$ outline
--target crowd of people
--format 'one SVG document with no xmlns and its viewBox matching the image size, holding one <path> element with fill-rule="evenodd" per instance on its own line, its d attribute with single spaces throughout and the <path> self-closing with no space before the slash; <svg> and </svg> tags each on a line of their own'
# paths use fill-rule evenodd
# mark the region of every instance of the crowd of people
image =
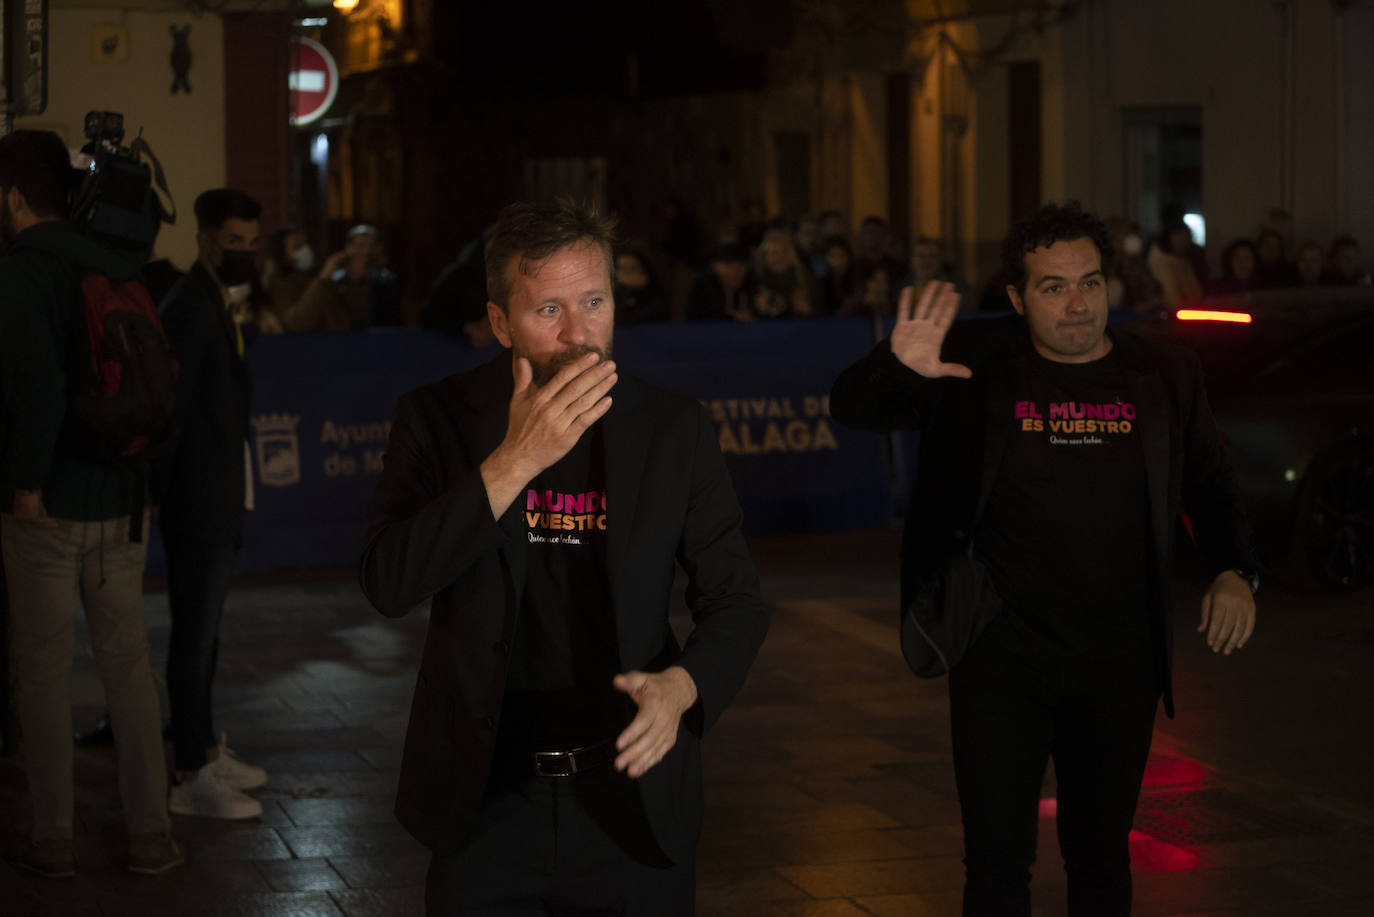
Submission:
<svg viewBox="0 0 1374 917">
<path fill-rule="evenodd" d="M 739 223 L 719 229 L 714 245 L 705 245 L 705 232 L 678 202 L 668 205 L 659 238 L 619 240 L 615 252 L 614 292 L 618 326 L 671 321 L 765 321 L 778 318 L 892 315 L 901 289 L 935 280 L 951 281 L 963 291 L 965 310 L 1008 311 L 1011 307 L 1000 272 L 977 280 L 963 277 L 945 240 L 922 235 L 907 245 L 880 215 L 867 215 L 852 234 L 846 216 L 837 209 L 795 219 L 779 216 L 765 220 L 762 204 L 749 202 Z M 1106 220 L 1113 249 L 1108 281 L 1110 307 L 1148 316 L 1193 300 L 1277 289 L 1370 285 L 1357 239 L 1342 234 L 1326 245 L 1309 240 L 1294 248 L 1270 219 L 1253 236 L 1227 243 L 1214 270 L 1178 207 L 1168 207 L 1161 216 L 1163 230 L 1147 241 L 1136 222 L 1122 217 Z M 384 243 L 376 226 L 360 223 L 347 231 L 345 248 L 319 263 L 303 229 L 290 225 L 274 230 L 265 241 L 260 271 L 226 291 L 237 323 L 249 334 L 353 331 L 406 324 L 401 285 L 396 274 L 384 265 Z M 456 259 L 437 274 L 421 306 L 421 325 L 484 347 L 494 340 L 487 321 L 484 248 L 490 229 L 461 249 Z M 163 260 L 144 268 L 155 300 L 165 293 L 182 273 Z"/>
<path fill-rule="evenodd" d="M 641 239 L 620 243 L 616 250 L 615 295 L 618 325 L 671 320 L 752 322 L 791 317 L 892 315 L 902 287 L 947 279 L 965 291 L 964 308 L 1003 312 L 1011 308 L 1000 273 L 968 284 L 944 240 L 920 235 L 908 247 L 883 218 L 870 214 L 852 234 L 844 214 L 834 209 L 795 220 L 780 216 L 766 220 L 761 204 L 749 202 L 739 223 L 720 230 L 715 245 L 707 247 L 700 226 L 675 202 L 667 209 L 657 242 Z M 1204 248 L 1197 244 L 1180 208 L 1169 206 L 1161 216 L 1162 232 L 1148 241 L 1134 221 L 1118 217 L 1107 221 L 1114 251 L 1109 274 L 1110 306 L 1147 316 L 1190 300 L 1269 289 L 1370 284 L 1356 239 L 1343 234 L 1326 246 L 1309 240 L 1294 249 L 1279 230 L 1267 224 L 1252 238 L 1234 239 L 1221 253 L 1219 269 L 1212 271 Z M 481 238 L 468 245 L 432 286 L 421 315 L 424 326 L 455 335 L 463 334 L 478 346 L 491 342 L 486 320 Z"/>
<path fill-rule="evenodd" d="M 677 203 L 670 204 L 658 242 L 635 240 L 620 242 L 615 253 L 614 293 L 618 326 L 669 320 L 750 322 L 809 316 L 861 316 L 890 314 L 902 285 L 955 277 L 939 240 L 922 236 L 908 249 L 891 231 L 886 220 L 876 215 L 866 217 L 852 237 L 843 213 L 833 210 L 795 221 L 780 217 L 765 221 L 760 203 L 746 205 L 742 222 L 719 233 L 714 246 L 704 246 L 701 228 Z M 481 239 L 469 244 L 439 276 L 424 303 L 421 320 L 424 327 L 466 337 L 476 345 L 488 343 Z"/>
<path fill-rule="evenodd" d="M 253 252 L 253 265 L 225 289 L 232 316 L 241 332 L 250 335 L 307 332 L 345 332 L 404 324 L 402 291 L 396 274 L 384 265 L 384 248 L 379 229 L 371 224 L 358 224 L 347 230 L 345 246 L 319 264 L 303 230 L 291 225 L 276 229 Z M 166 259 L 154 259 L 143 266 L 142 275 L 155 302 L 160 302 L 185 273 Z"/>
<path fill-rule="evenodd" d="M 1266 224 L 1252 237 L 1232 239 L 1221 251 L 1218 271 L 1211 271 L 1205 252 L 1196 242 L 1180 212 L 1166 212 L 1163 231 L 1146 252 L 1136 225 L 1120 219 L 1109 224 L 1117 251 L 1112 304 L 1144 313 L 1205 297 L 1223 297 L 1268 290 L 1371 285 L 1371 275 L 1362 268 L 1359 242 L 1350 235 L 1337 236 L 1328 246 L 1311 240 L 1293 248 L 1279 229 Z"/>
</svg>

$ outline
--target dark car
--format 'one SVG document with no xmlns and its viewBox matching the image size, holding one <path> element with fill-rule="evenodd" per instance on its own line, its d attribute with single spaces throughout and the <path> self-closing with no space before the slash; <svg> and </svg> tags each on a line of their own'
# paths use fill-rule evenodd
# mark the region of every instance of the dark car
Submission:
<svg viewBox="0 0 1374 917">
<path fill-rule="evenodd" d="M 1374 583 L 1374 289 L 1355 287 L 1271 292 L 1238 299 L 1203 302 L 1180 310 L 1166 320 L 1135 326 L 1141 334 L 1169 339 L 1193 349 L 1202 359 L 1210 400 L 1254 525 L 1256 546 L 1269 571 L 1295 583 L 1334 589 L 1356 588 Z"/>
</svg>

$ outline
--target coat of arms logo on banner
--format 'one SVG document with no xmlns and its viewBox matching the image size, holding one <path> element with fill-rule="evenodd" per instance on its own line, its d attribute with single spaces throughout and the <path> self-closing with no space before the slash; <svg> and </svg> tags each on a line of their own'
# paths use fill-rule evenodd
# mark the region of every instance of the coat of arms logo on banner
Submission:
<svg viewBox="0 0 1374 917">
<path fill-rule="evenodd" d="M 256 431 L 256 454 L 260 481 L 264 486 L 277 487 L 286 487 L 301 483 L 301 468 L 298 435 L 296 429 L 300 419 L 300 415 L 276 414 L 254 416 L 251 421 Z"/>
</svg>

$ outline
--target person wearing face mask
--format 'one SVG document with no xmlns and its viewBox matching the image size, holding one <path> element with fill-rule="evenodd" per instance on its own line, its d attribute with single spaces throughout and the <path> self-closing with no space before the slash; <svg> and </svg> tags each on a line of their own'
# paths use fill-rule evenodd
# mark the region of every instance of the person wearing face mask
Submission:
<svg viewBox="0 0 1374 917">
<path fill-rule="evenodd" d="M 164 327 L 181 364 L 174 407 L 179 436 L 174 451 L 153 475 L 166 553 L 171 626 L 167 672 L 177 784 L 171 790 L 169 806 L 173 813 L 236 820 L 261 816 L 261 804 L 243 791 L 265 785 L 267 773 L 236 758 L 214 728 L 211 691 L 216 665 L 219 628 L 235 555 L 241 541 L 245 507 L 251 499 L 247 452 L 251 384 L 245 362 L 243 329 L 231 316 L 229 290 L 254 281 L 261 206 L 243 191 L 225 188 L 203 192 L 196 201 L 198 259 L 161 305 Z"/>
<path fill-rule="evenodd" d="M 299 299 L 283 316 L 283 323 L 288 331 L 347 331 L 402 324 L 400 290 L 396 275 L 381 264 L 382 249 L 378 231 L 374 226 L 363 224 L 349 229 L 345 249 L 330 257 Z"/>
<path fill-rule="evenodd" d="M 84 312 L 84 279 L 103 274 L 114 285 L 136 280 L 138 265 L 109 251 L 79 233 L 66 219 L 74 179 L 66 146 L 54 132 L 21 130 L 0 139 L 0 225 L 7 251 L 0 264 L 0 528 L 7 582 L 10 648 L 32 812 L 30 840 L 9 861 L 18 868 L 51 879 L 75 874 L 71 680 L 75 615 L 84 611 L 116 738 L 120 793 L 130 841 L 128 869 L 149 874 L 169 870 L 184 861 L 184 852 L 170 834 L 158 698 L 150 662 L 142 585 L 146 554 L 146 477 L 104 460 L 71 420 L 69 375 L 80 371 L 68 350 L 73 321 Z"/>
<path fill-rule="evenodd" d="M 273 232 L 267 242 L 267 261 L 262 272 L 262 284 L 266 291 L 269 308 L 279 321 L 300 301 L 315 277 L 316 257 L 303 232 L 295 226 L 287 226 Z"/>
</svg>

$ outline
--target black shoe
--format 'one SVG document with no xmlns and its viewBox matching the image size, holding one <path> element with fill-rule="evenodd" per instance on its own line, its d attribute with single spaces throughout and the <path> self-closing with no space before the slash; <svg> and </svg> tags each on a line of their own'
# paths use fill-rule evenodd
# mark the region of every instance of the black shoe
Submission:
<svg viewBox="0 0 1374 917">
<path fill-rule="evenodd" d="M 91 730 L 75 734 L 75 743 L 78 747 L 87 748 L 101 748 L 112 747 L 114 743 L 112 729 L 108 713 L 106 713 Z"/>
</svg>

